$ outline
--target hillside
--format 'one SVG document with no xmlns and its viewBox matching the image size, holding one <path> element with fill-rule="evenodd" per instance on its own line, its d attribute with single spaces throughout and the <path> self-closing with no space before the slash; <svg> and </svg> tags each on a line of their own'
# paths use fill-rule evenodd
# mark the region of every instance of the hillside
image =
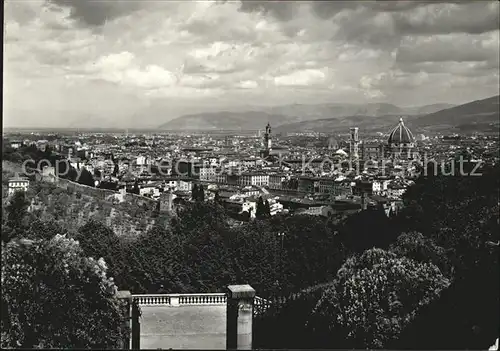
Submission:
<svg viewBox="0 0 500 351">
<path fill-rule="evenodd" d="M 449 129 L 458 132 L 469 132 L 480 131 L 485 132 L 498 131 L 499 121 L 499 102 L 500 96 L 494 96 L 486 99 L 473 101 L 469 103 L 446 109 L 420 117 L 412 121 L 414 127 L 426 130 L 444 130 Z"/>
<path fill-rule="evenodd" d="M 408 107 L 406 113 L 406 114 L 417 115 L 424 115 L 434 113 L 438 111 L 451 108 L 457 106 L 450 104 L 443 103 L 439 104 L 434 104 L 422 106 L 412 107 Z"/>
<path fill-rule="evenodd" d="M 350 127 L 359 127 L 360 130 L 374 132 L 386 132 L 391 128 L 398 124 L 399 116 L 391 115 L 385 115 L 376 117 L 370 116 L 349 116 L 338 118 L 317 119 L 317 120 L 298 122 L 279 126 L 275 129 L 277 133 L 311 132 L 327 132 L 344 133 L 348 132 Z M 406 116 L 404 120 L 409 121 L 418 117 L 419 116 Z"/>
<path fill-rule="evenodd" d="M 187 115 L 176 118 L 159 126 L 160 129 L 167 130 L 218 130 L 222 129 L 231 130 L 255 130 L 263 127 L 270 121 L 277 125 L 296 121 L 294 118 L 276 114 L 270 114 L 257 111 L 251 111 L 236 113 L 224 111 L 222 112 Z"/>
<path fill-rule="evenodd" d="M 231 112 L 225 111 L 185 115 L 174 119 L 159 126 L 162 130 L 229 130 L 254 130 L 261 129 L 269 122 L 275 127 L 287 124 L 324 119 L 343 120 L 347 118 L 357 117 L 370 119 L 374 117 L 381 118 L 389 116 L 412 115 L 418 115 L 430 113 L 453 106 L 448 104 L 437 104 L 413 107 L 399 107 L 391 104 L 383 103 L 355 104 L 343 104 L 334 103 L 313 105 L 303 104 L 297 104 L 255 109 L 251 111 L 241 112 Z"/>
<path fill-rule="evenodd" d="M 498 103 L 499 96 L 479 100 L 427 114 L 401 114 L 405 119 L 405 124 L 415 132 L 436 132 L 440 131 L 459 132 L 493 132 L 498 131 L 499 106 Z M 347 132 L 349 128 L 355 126 L 365 131 L 376 132 L 386 132 L 398 123 L 398 118 L 393 114 L 379 116 L 375 119 L 371 116 L 357 116 L 355 115 L 337 118 L 318 119 L 309 121 L 304 121 L 278 126 L 275 131 L 284 133 L 314 131 Z M 414 108 L 413 112 L 424 111 L 428 111 L 438 107 L 447 106 L 440 104 L 424 107 Z"/>
</svg>

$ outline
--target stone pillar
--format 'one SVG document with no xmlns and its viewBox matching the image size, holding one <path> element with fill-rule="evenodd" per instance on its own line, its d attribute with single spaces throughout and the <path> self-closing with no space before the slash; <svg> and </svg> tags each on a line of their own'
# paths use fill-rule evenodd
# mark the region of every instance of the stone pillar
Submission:
<svg viewBox="0 0 500 351">
<path fill-rule="evenodd" d="M 131 331 L 131 316 L 132 296 L 129 290 L 122 290 L 117 292 L 117 298 L 123 301 L 123 325 Z M 124 337 L 122 347 L 124 349 L 130 349 L 130 339 L 131 333 L 128 333 L 126 337 Z"/>
<path fill-rule="evenodd" d="M 133 301 L 132 302 L 131 314 L 132 324 L 131 332 L 132 332 L 131 348 L 135 350 L 139 350 L 140 348 L 140 315 L 141 313 L 139 304 L 137 300 Z"/>
<path fill-rule="evenodd" d="M 226 349 L 251 350 L 252 348 L 252 332 L 253 310 L 253 303 L 255 295 L 255 290 L 249 285 L 230 285 L 227 289 L 226 334 Z"/>
<path fill-rule="evenodd" d="M 180 304 L 179 300 L 179 296 L 171 296 L 170 301 L 170 305 L 175 306 L 179 306 Z"/>
</svg>

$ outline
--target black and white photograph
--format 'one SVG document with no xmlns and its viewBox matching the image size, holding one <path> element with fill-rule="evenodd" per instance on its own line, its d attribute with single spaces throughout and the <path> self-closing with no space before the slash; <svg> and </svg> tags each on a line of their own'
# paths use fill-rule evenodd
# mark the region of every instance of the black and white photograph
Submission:
<svg viewBox="0 0 500 351">
<path fill-rule="evenodd" d="M 1 291 L 0 348 L 10 349 L 193 350 L 199 349 L 268 350 L 272 349 L 373 350 L 498 350 L 500 327 L 500 2 L 480 0 L 391 1 L 117 0 L 3 0 Z"/>
</svg>

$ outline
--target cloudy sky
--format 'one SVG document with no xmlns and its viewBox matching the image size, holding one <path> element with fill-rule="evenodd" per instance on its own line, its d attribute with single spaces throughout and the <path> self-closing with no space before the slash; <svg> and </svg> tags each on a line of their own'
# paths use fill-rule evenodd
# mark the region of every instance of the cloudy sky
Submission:
<svg viewBox="0 0 500 351">
<path fill-rule="evenodd" d="M 5 126 L 74 126 L 154 126 L 183 114 L 205 111 L 248 109 L 252 106 L 303 103 L 345 102 L 350 103 L 387 102 L 402 106 L 422 105 L 441 102 L 460 103 L 499 94 L 499 3 L 482 1 L 468 2 L 453 1 L 327 2 L 203 1 L 181 2 L 169 1 L 5 0 L 3 116 Z"/>
</svg>

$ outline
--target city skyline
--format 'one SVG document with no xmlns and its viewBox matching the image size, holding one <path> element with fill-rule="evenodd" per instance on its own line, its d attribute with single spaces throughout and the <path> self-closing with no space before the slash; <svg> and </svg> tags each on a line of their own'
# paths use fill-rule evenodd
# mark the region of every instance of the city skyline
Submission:
<svg viewBox="0 0 500 351">
<path fill-rule="evenodd" d="M 106 127 L 122 125 L 129 127 L 152 127 L 184 114 L 225 110 L 246 110 L 258 106 L 332 103 L 366 103 L 387 102 L 401 107 L 442 103 L 460 104 L 499 94 L 499 2 L 464 3 L 453 1 L 432 3 L 412 2 L 263 2 L 257 1 L 231 2 L 120 1 L 38 0 L 34 1 L 5 1 L 3 127 Z"/>
</svg>

